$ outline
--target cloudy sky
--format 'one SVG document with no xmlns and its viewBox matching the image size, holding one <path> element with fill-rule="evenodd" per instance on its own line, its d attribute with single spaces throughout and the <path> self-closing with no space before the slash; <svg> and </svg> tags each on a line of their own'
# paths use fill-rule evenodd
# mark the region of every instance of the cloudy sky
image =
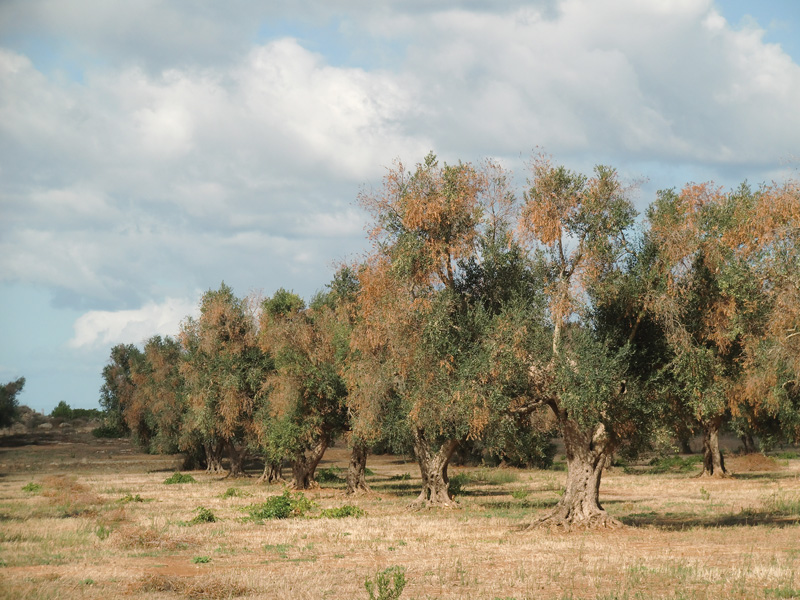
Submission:
<svg viewBox="0 0 800 600">
<path fill-rule="evenodd" d="M 498 158 L 524 181 L 526 161 L 538 147 L 571 168 L 588 171 L 594 163 L 613 164 L 628 181 L 643 181 L 637 201 L 644 208 L 658 189 L 711 180 L 725 186 L 797 177 L 800 153 L 800 7 L 796 0 L 546 0 L 525 2 L 394 0 L 179 1 L 175 0 L 1 0 L 0 15 L 0 383 L 25 375 L 27 383 L 20 402 L 48 412 L 62 399 L 74 407 L 96 407 L 101 372 L 113 343 L 140 343 L 153 334 L 176 334 L 181 319 L 195 311 L 200 293 L 225 281 L 241 296 L 286 287 L 308 297 L 330 280 L 333 262 L 355 256 L 365 248 L 364 217 L 353 203 L 362 186 L 377 186 L 396 157 L 413 164 L 432 149 L 447 161 Z"/>
</svg>

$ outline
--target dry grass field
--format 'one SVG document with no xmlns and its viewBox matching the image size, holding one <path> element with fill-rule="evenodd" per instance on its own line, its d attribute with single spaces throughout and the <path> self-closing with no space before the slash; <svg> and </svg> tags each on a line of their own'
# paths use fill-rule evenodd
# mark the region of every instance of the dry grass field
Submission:
<svg viewBox="0 0 800 600">
<path fill-rule="evenodd" d="M 406 569 L 402 599 L 705 599 L 800 598 L 800 460 L 787 453 L 782 457 L 730 457 L 734 477 L 726 480 L 699 479 L 692 465 L 677 463 L 661 474 L 652 468 L 612 468 L 603 479 L 601 497 L 607 510 L 628 525 L 619 531 L 522 531 L 520 527 L 557 501 L 564 472 L 508 469 L 452 468 L 461 486 L 460 510 L 409 512 L 405 507 L 419 490 L 417 466 L 398 457 L 370 457 L 372 495 L 347 499 L 335 473 L 346 466 L 346 449 L 331 448 L 322 466 L 326 482 L 305 496 L 315 504 L 304 517 L 261 521 L 248 518 L 247 507 L 283 493 L 283 487 L 257 485 L 254 477 L 234 480 L 193 472 L 196 483 L 164 484 L 176 466 L 176 458 L 141 455 L 125 440 L 94 440 L 88 434 L 52 434 L 37 439 L 6 440 L 0 448 L 0 598 L 19 599 L 203 598 L 368 599 L 364 580 L 393 565 Z M 364 517 L 327 518 L 320 511 L 349 504 L 363 508 Z M 209 510 L 217 520 L 200 523 L 198 506 Z"/>
</svg>

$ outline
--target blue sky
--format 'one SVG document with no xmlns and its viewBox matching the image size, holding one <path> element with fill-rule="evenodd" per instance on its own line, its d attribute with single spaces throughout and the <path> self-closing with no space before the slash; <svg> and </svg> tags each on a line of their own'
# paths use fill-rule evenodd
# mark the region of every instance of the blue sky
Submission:
<svg viewBox="0 0 800 600">
<path fill-rule="evenodd" d="M 613 164 L 628 181 L 641 181 L 637 202 L 642 209 L 660 188 L 712 180 L 723 186 L 797 178 L 800 158 L 800 3 L 789 0 L 544 0 L 524 2 L 394 0 L 386 2 L 302 0 L 279 2 L 126 2 L 114 0 L 6 0 L 0 4 L 0 332 L 0 382 L 26 376 L 21 402 L 48 413 L 61 399 L 76 407 L 97 407 L 100 374 L 113 343 L 141 343 L 153 334 L 176 334 L 181 320 L 195 311 L 200 293 L 225 281 L 239 294 L 270 294 L 282 286 L 308 297 L 330 280 L 333 264 L 365 250 L 364 216 L 353 203 L 362 186 L 377 186 L 394 158 L 413 164 L 432 149 L 447 161 L 494 157 L 525 180 L 525 162 L 538 147 L 571 168 L 587 171 L 596 163 Z"/>
</svg>

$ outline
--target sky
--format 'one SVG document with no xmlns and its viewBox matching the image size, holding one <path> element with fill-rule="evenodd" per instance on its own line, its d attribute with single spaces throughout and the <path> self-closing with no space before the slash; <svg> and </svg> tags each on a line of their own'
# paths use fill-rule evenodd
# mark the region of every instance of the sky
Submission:
<svg viewBox="0 0 800 600">
<path fill-rule="evenodd" d="M 152 335 L 177 335 L 181 321 L 196 312 L 201 294 L 226 282 L 240 296 L 291 289 L 308 299 L 330 281 L 336 262 L 355 259 L 367 249 L 365 216 L 355 203 L 360 190 L 377 188 L 396 159 L 413 165 L 431 151 L 447 162 L 497 159 L 523 183 L 529 158 L 542 150 L 571 169 L 587 172 L 597 163 L 614 166 L 626 182 L 637 183 L 636 205 L 643 210 L 659 190 L 709 180 L 725 187 L 798 178 L 800 159 L 800 3 L 792 0 L 536 0 L 527 2 L 395 0 L 181 1 L 177 0 L 1 0 L 0 15 L 0 383 L 26 377 L 19 402 L 48 413 L 63 399 L 72 407 L 97 408 L 102 370 L 115 343 L 141 344 Z"/>
</svg>

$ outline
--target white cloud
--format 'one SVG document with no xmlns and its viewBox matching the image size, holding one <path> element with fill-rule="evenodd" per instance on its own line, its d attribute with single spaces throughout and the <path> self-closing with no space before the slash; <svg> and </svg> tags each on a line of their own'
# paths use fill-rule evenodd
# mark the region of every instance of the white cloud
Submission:
<svg viewBox="0 0 800 600">
<path fill-rule="evenodd" d="M 411 164 L 433 149 L 448 161 L 492 155 L 516 166 L 535 145 L 570 163 L 610 162 L 624 171 L 631 164 L 685 166 L 709 178 L 721 172 L 757 181 L 774 173 L 781 161 L 795 154 L 800 133 L 800 68 L 777 46 L 763 43 L 763 32 L 753 23 L 734 31 L 707 0 L 641 2 L 633 0 L 568 0 L 496 5 L 490 2 L 394 3 L 366 10 L 361 2 L 346 3 L 338 17 L 317 0 L 261 9 L 245 2 L 226 9 L 195 10 L 173 2 L 124 4 L 113 10 L 99 0 L 77 0 L 68 10 L 54 0 L 7 1 L 0 10 L 0 31 L 42 32 L 80 47 L 67 57 L 78 62 L 83 73 L 78 81 L 50 71 L 20 52 L 0 49 L 0 282 L 30 282 L 58 288 L 81 307 L 136 307 L 151 298 L 176 297 L 226 281 L 243 291 L 253 286 L 312 290 L 325 282 L 329 262 L 365 247 L 362 216 L 351 207 L 361 183 L 379 186 L 384 167 L 398 157 Z M 337 24 L 338 42 L 352 51 L 394 45 L 396 57 L 381 69 L 351 66 L 352 60 L 334 61 L 326 44 L 286 37 L 254 43 L 258 22 L 271 11 L 310 24 Z M 135 33 L 120 30 L 121 20 Z"/>
<path fill-rule="evenodd" d="M 188 316 L 196 316 L 198 303 L 184 299 L 168 298 L 159 304 L 151 302 L 136 310 L 106 311 L 90 311 L 80 317 L 74 324 L 74 335 L 67 344 L 73 348 L 88 348 L 107 347 L 120 343 L 140 343 L 155 335 L 178 335 L 180 323 Z"/>
</svg>

